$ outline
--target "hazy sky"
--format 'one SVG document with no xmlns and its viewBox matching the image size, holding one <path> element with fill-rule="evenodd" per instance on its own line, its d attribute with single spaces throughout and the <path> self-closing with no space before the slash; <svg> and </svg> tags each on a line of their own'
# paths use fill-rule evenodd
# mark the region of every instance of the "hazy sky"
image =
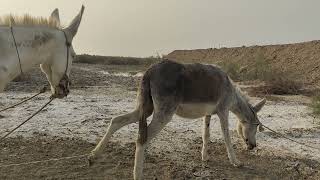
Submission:
<svg viewBox="0 0 320 180">
<path fill-rule="evenodd" d="M 75 49 L 78 54 L 84 53 L 102 55 L 133 56 L 150 56 L 159 53 L 164 54 L 176 49 L 187 49 L 208 48 L 224 46 L 236 46 L 262 44 L 272 44 L 307 41 L 320 39 L 320 0 L 314 0 L 209 0 L 85 0 L 1 0 L 0 9 L 0 14 L 6 14 L 10 13 L 21 14 L 27 13 L 38 16 L 48 16 L 55 7 L 59 8 L 61 21 L 67 25 L 77 13 L 83 3 L 86 8 L 78 34 L 73 43 Z"/>
</svg>

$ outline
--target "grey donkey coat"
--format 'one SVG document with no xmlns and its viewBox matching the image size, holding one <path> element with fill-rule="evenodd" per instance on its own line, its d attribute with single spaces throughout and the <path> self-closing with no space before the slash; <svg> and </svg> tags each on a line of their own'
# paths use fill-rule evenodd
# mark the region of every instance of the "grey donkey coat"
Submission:
<svg viewBox="0 0 320 180">
<path fill-rule="evenodd" d="M 139 86 L 138 97 L 138 103 L 136 109 L 132 112 L 112 119 L 107 132 L 99 143 L 91 153 L 89 160 L 92 163 L 102 151 L 101 149 L 105 146 L 107 141 L 112 135 L 115 132 L 122 127 L 130 123 L 139 122 L 139 134 L 135 156 L 134 179 L 141 179 L 143 176 L 143 170 L 144 152 L 148 144 L 164 127 L 171 120 L 173 115 L 176 114 L 181 117 L 193 119 L 197 118 L 204 117 L 204 125 L 202 155 L 202 160 L 208 160 L 207 146 L 209 139 L 209 128 L 211 115 L 217 114 L 220 120 L 221 127 L 225 141 L 230 162 L 235 166 L 239 166 L 240 162 L 236 159 L 234 151 L 232 147 L 231 140 L 229 133 L 228 120 L 229 110 L 237 115 L 239 119 L 238 124 L 238 132 L 241 138 L 245 141 L 249 150 L 256 146 L 255 134 L 260 123 L 256 114 L 264 104 L 266 100 L 262 101 L 255 106 L 251 106 L 246 98 L 242 94 L 233 84 L 226 73 L 216 66 L 200 64 L 182 64 L 168 60 L 165 60 L 150 67 L 143 76 Z M 147 125 L 147 118 L 153 114 L 151 123 Z"/>
<path fill-rule="evenodd" d="M 140 115 L 139 128 L 142 132 L 139 133 L 141 143 L 145 143 L 147 135 L 145 130 L 146 128 L 146 118 L 150 116 L 154 110 L 153 99 L 159 99 L 161 102 L 161 106 L 169 111 L 175 110 L 176 114 L 182 117 L 189 118 L 198 118 L 216 113 L 216 109 L 220 107 L 223 108 L 232 101 L 230 94 L 234 91 L 233 86 L 226 73 L 224 73 L 221 69 L 211 65 L 206 65 L 197 63 L 195 64 L 180 64 L 169 60 L 165 60 L 155 65 L 148 69 L 141 80 L 140 89 L 140 93 L 138 93 L 138 99 L 140 107 Z M 213 104 L 212 111 L 206 112 L 207 108 L 204 108 L 198 112 L 193 112 L 192 107 L 188 108 L 187 104 Z"/>
</svg>

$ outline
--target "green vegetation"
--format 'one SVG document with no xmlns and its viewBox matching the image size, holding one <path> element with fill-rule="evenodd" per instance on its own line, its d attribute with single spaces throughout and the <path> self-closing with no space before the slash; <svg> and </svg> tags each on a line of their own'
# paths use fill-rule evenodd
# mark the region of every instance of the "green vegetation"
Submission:
<svg viewBox="0 0 320 180">
<path fill-rule="evenodd" d="M 274 76 L 274 70 L 266 60 L 266 59 L 263 54 L 259 54 L 255 59 L 253 62 L 253 64 L 249 69 L 251 70 L 244 71 L 242 77 L 243 75 L 242 80 L 255 80 L 270 81 Z"/>
<path fill-rule="evenodd" d="M 311 108 L 314 115 L 315 114 L 316 116 L 320 116 L 320 95 L 317 95 L 312 98 L 312 103 L 310 105 Z"/>
<path fill-rule="evenodd" d="M 273 68 L 269 65 L 263 55 L 264 54 L 259 54 L 253 61 L 253 63 L 244 67 L 241 67 L 238 63 L 231 61 L 233 60 L 223 61 L 217 64 L 232 78 L 232 79 L 237 81 L 256 80 L 269 81 L 274 76 L 274 72 Z"/>
<path fill-rule="evenodd" d="M 231 78 L 232 79 L 238 81 L 241 79 L 239 75 L 240 73 L 240 66 L 239 64 L 228 61 L 223 61 L 218 64 Z"/>
</svg>

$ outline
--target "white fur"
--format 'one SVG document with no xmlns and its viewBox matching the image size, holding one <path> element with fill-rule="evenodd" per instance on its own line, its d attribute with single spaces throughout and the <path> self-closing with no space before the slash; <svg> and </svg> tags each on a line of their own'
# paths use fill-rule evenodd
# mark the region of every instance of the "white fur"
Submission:
<svg viewBox="0 0 320 180">
<path fill-rule="evenodd" d="M 12 26 L 15 39 L 16 39 L 17 46 L 21 62 L 22 70 L 23 72 L 27 72 L 33 67 L 37 65 L 41 65 L 42 71 L 46 74 L 47 78 L 51 85 L 52 93 L 56 93 L 58 85 L 65 72 L 69 74 L 72 62 L 75 54 L 72 46 L 70 46 L 68 68 L 66 72 L 67 56 L 66 38 L 63 32 L 64 30 L 70 43 L 72 39 L 73 39 L 80 23 L 84 8 L 84 6 L 78 16 L 72 21 L 69 27 L 62 30 L 48 26 L 30 25 L 24 25 Z M 6 26 L 0 26 L 0 92 L 2 92 L 8 83 L 21 74 L 19 61 L 10 27 Z M 52 14 L 51 18 L 60 23 L 58 12 L 56 9 Z"/>
<path fill-rule="evenodd" d="M 195 103 L 193 104 L 179 104 L 178 108 L 177 106 L 176 114 L 181 117 L 186 118 L 193 119 L 200 118 L 206 115 L 209 115 L 214 114 L 215 110 L 216 112 L 216 103 Z"/>
<path fill-rule="evenodd" d="M 209 159 L 208 150 L 208 143 L 210 140 L 210 130 L 209 125 L 210 127 L 210 122 L 211 116 L 208 115 L 204 117 L 203 122 L 203 132 L 202 136 L 203 144 L 201 153 L 202 155 L 202 159 L 203 161 L 207 161 Z"/>
</svg>

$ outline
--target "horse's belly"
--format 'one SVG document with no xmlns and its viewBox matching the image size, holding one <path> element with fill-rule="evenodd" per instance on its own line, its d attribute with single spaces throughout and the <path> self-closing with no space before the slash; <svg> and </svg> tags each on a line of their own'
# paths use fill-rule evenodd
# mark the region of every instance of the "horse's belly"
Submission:
<svg viewBox="0 0 320 180">
<path fill-rule="evenodd" d="M 203 103 L 199 103 L 195 104 L 181 104 L 178 106 L 176 111 L 175 114 L 181 117 L 185 118 L 194 119 L 202 117 L 206 115 L 216 114 L 215 113 L 216 109 L 216 105 L 215 104 Z"/>
</svg>

